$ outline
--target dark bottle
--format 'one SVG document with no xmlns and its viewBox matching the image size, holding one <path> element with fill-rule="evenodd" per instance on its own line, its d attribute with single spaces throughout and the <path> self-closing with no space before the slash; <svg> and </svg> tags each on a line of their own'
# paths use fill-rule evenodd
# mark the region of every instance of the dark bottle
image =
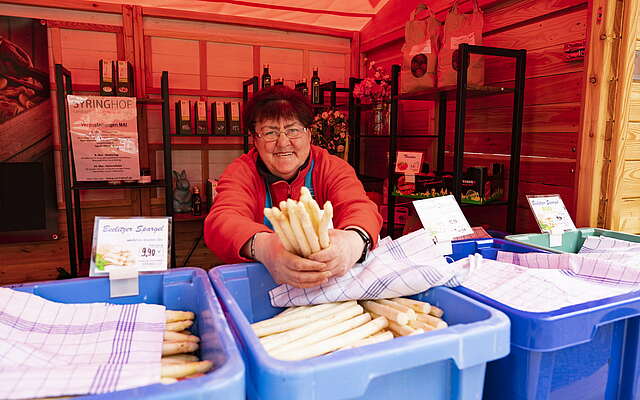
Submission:
<svg viewBox="0 0 640 400">
<path fill-rule="evenodd" d="M 262 88 L 270 87 L 271 85 L 271 76 L 269 72 L 269 66 L 270 65 L 266 64 L 263 67 L 263 73 L 261 79 L 261 84 Z"/>
<path fill-rule="evenodd" d="M 200 194 L 200 191 L 197 185 L 194 185 L 193 189 L 192 200 L 192 212 L 194 216 L 200 216 L 202 211 L 202 202 Z"/>
<path fill-rule="evenodd" d="M 320 79 L 318 75 L 318 67 L 314 65 L 313 71 L 313 75 L 311 79 L 311 99 L 313 104 L 320 104 Z"/>
<path fill-rule="evenodd" d="M 309 94 L 309 90 L 307 82 L 307 78 L 303 79 L 301 86 L 301 92 L 304 96 L 308 96 Z"/>
<path fill-rule="evenodd" d="M 281 79 L 276 79 L 274 85 L 276 85 L 283 86 L 284 84 L 284 78 L 279 78 Z"/>
</svg>

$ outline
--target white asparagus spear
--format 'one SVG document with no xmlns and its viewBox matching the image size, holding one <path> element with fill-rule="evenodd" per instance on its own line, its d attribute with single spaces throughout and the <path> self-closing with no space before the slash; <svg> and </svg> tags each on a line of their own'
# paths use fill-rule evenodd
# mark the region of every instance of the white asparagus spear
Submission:
<svg viewBox="0 0 640 400">
<path fill-rule="evenodd" d="M 415 321 L 410 321 L 408 325 L 412 328 L 417 329 L 421 329 L 426 332 L 432 331 L 438 329 L 440 329 L 421 321 L 417 320 Z"/>
<path fill-rule="evenodd" d="M 412 308 L 414 311 L 427 314 L 431 311 L 431 306 L 429 303 L 415 300 L 406 298 L 395 298 L 391 300 L 398 303 L 399 303 Z"/>
<path fill-rule="evenodd" d="M 310 217 L 313 226 L 316 233 L 318 233 L 321 216 L 320 215 L 320 209 L 317 202 L 313 199 L 309 190 L 305 186 L 301 190 L 301 195 L 300 200 L 304 205 Z"/>
<path fill-rule="evenodd" d="M 324 205 L 324 211 L 319 225 L 318 232 L 320 246 L 323 250 L 330 246 L 330 241 L 328 233 L 329 222 L 333 219 L 333 210 L 331 202 L 327 201 Z"/>
<path fill-rule="evenodd" d="M 394 332 L 397 336 L 408 336 L 417 334 L 425 332 L 421 329 L 415 329 L 413 328 L 408 325 L 402 325 L 397 323 L 393 321 L 389 321 L 389 329 Z"/>
<path fill-rule="evenodd" d="M 283 246 L 286 250 L 290 252 L 294 252 L 294 249 L 289 240 L 285 234 L 283 229 L 280 224 L 280 221 L 276 218 L 274 214 L 274 210 L 270 208 L 264 208 L 264 215 L 271 223 L 275 232 L 279 238 Z"/>
<path fill-rule="evenodd" d="M 294 209 L 300 222 L 302 228 L 306 239 L 310 247 L 311 254 L 315 253 L 320 251 L 320 247 L 318 237 L 313 227 L 311 220 L 307 211 L 303 203 L 298 203 Z"/>
<path fill-rule="evenodd" d="M 176 378 L 162 377 L 161 376 L 160 383 L 163 384 L 172 384 L 177 382 L 178 381 Z"/>
<path fill-rule="evenodd" d="M 442 320 L 429 314 L 417 314 L 417 320 L 420 321 L 424 322 L 428 324 L 437 328 L 444 328 L 448 326 L 445 321 Z"/>
<path fill-rule="evenodd" d="M 345 333 L 330 338 L 304 347 L 299 347 L 293 350 L 280 352 L 273 356 L 283 360 L 298 360 L 305 359 L 325 354 L 356 342 L 369 336 L 387 327 L 389 322 L 385 317 L 380 317 Z"/>
<path fill-rule="evenodd" d="M 311 249 L 309 244 L 306 238 L 300 221 L 296 212 L 295 213 L 296 204 L 294 200 L 288 198 L 287 202 L 287 206 L 289 210 L 289 221 L 290 225 L 300 249 L 300 256 L 307 258 L 311 253 Z"/>
<path fill-rule="evenodd" d="M 287 202 L 285 201 L 281 201 L 279 204 L 279 208 L 281 212 L 285 217 L 288 221 L 288 209 Z"/>
<path fill-rule="evenodd" d="M 276 318 L 294 313 L 300 312 L 301 311 L 307 308 L 309 308 L 309 306 L 298 306 L 296 307 L 289 307 L 285 309 L 285 310 L 273 317 L 274 318 Z"/>
<path fill-rule="evenodd" d="M 378 315 L 383 316 L 392 321 L 394 321 L 402 325 L 406 325 L 410 319 L 408 314 L 400 311 L 394 308 L 371 301 L 363 301 L 361 303 L 366 310 L 374 313 Z"/>
<path fill-rule="evenodd" d="M 444 315 L 444 311 L 441 309 L 437 307 L 432 305 L 429 313 L 434 316 L 440 318 Z"/>
<path fill-rule="evenodd" d="M 163 339 L 165 342 L 191 342 L 198 343 L 200 340 L 198 336 L 193 335 L 189 334 L 185 334 L 173 331 L 165 331 Z"/>
<path fill-rule="evenodd" d="M 295 254 L 300 254 L 300 248 L 292 229 L 287 216 L 280 210 L 274 207 L 272 209 L 272 213 L 274 217 L 278 222 L 280 227 L 282 230 L 284 235 L 287 239 L 291 245 Z"/>
<path fill-rule="evenodd" d="M 350 345 L 341 348 L 340 350 L 342 350 L 359 347 L 371 344 L 379 343 L 393 339 L 395 337 L 391 331 L 385 331 L 385 332 L 373 335 L 366 338 L 358 341 Z"/>
<path fill-rule="evenodd" d="M 278 347 L 294 341 L 331 326 L 354 317 L 363 313 L 363 308 L 357 304 L 345 304 L 340 307 L 335 309 L 332 315 L 314 322 L 295 329 L 289 330 L 279 334 L 267 336 L 260 341 L 268 352 Z"/>
<path fill-rule="evenodd" d="M 161 365 L 161 376 L 167 378 L 180 378 L 199 373 L 205 373 L 210 370 L 213 365 L 211 361 L 207 360 L 203 361 L 181 364 Z"/>
<path fill-rule="evenodd" d="M 271 351 L 270 354 L 273 355 L 289 351 L 293 351 L 298 348 L 303 348 L 310 345 L 343 333 L 356 328 L 372 320 L 370 313 L 365 313 L 332 326 L 302 338 L 291 343 L 286 344 L 277 349 Z"/>
<path fill-rule="evenodd" d="M 181 331 L 187 329 L 193 325 L 193 320 L 185 320 L 181 321 L 171 322 L 165 324 L 165 331 L 177 331 L 175 332 Z"/>
<path fill-rule="evenodd" d="M 261 327 L 253 328 L 255 334 L 259 337 L 261 337 L 281 332 L 299 327 L 310 323 L 326 317 L 334 312 L 333 308 L 315 313 L 309 313 L 289 319 L 286 316 L 281 319 L 276 321 L 276 323 Z"/>
<path fill-rule="evenodd" d="M 325 304 L 317 305 L 303 308 L 294 312 L 294 310 L 286 315 L 279 314 L 269 319 L 267 319 L 254 323 L 250 326 L 254 329 L 258 328 L 262 328 L 283 322 L 299 318 L 300 317 L 305 317 L 309 315 L 318 313 L 328 309 L 331 309 L 339 306 L 342 303 L 327 303 Z M 356 301 L 351 301 L 354 303 Z"/>
<path fill-rule="evenodd" d="M 183 311 L 165 310 L 166 320 L 167 324 L 168 323 L 186 320 L 192 320 L 196 317 L 195 316 L 193 312 Z"/>
<path fill-rule="evenodd" d="M 190 353 L 196 351 L 199 347 L 198 343 L 190 342 L 163 342 L 162 349 L 162 355 L 165 356 L 186 353 Z"/>
<path fill-rule="evenodd" d="M 374 300 L 380 304 L 388 306 L 397 310 L 405 313 L 409 316 L 409 320 L 412 321 L 412 320 L 416 320 L 416 314 L 414 310 L 404 305 L 389 300 L 383 299 L 379 299 L 381 300 Z"/>
<path fill-rule="evenodd" d="M 198 357 L 194 355 L 190 354 L 177 354 L 173 355 L 164 356 L 161 358 L 161 362 L 167 364 L 175 364 L 191 362 L 199 361 Z"/>
</svg>

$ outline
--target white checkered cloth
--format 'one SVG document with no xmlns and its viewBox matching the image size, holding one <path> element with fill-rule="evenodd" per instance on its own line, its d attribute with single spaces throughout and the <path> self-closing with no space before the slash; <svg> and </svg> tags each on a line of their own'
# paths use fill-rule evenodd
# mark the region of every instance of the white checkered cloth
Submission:
<svg viewBox="0 0 640 400">
<path fill-rule="evenodd" d="M 413 295 L 438 285 L 457 286 L 469 270 L 464 269 L 462 263 L 448 263 L 443 255 L 440 247 L 435 245 L 430 235 L 422 229 L 404 236 L 394 241 L 388 238 L 381 240 L 378 247 L 372 251 L 369 258 L 363 264 L 357 264 L 342 277 L 332 278 L 326 283 L 317 287 L 304 289 L 298 288 L 288 285 L 280 285 L 269 292 L 271 303 L 274 307 L 284 307 L 327 303 L 340 301 L 366 299 L 377 299 Z"/>
<path fill-rule="evenodd" d="M 14 399 L 103 393 L 156 383 L 160 381 L 160 362 L 165 321 L 165 306 L 145 304 L 117 305 L 103 303 L 81 304 L 62 304 L 49 301 L 35 295 L 0 287 L 0 399 Z"/>
<path fill-rule="evenodd" d="M 557 269 L 569 276 L 585 279 L 601 283 L 617 285 L 640 285 L 640 244 L 606 237 L 588 237 L 578 254 L 568 253 L 559 254 L 537 253 L 523 253 L 498 252 L 497 260 L 530 268 Z"/>
</svg>

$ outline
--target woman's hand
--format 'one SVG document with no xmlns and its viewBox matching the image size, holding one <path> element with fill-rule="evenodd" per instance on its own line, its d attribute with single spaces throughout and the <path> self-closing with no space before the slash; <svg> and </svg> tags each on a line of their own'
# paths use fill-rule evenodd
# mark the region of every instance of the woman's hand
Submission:
<svg viewBox="0 0 640 400">
<path fill-rule="evenodd" d="M 301 288 L 307 288 L 317 286 L 326 282 L 333 274 L 327 264 L 321 261 L 305 259 L 289 252 L 283 247 L 281 242 L 275 233 L 260 232 L 255 235 L 255 256 L 256 260 L 264 264 L 277 284 L 287 284 Z"/>
<path fill-rule="evenodd" d="M 364 243 L 360 235 L 354 231 L 333 229 L 329 231 L 330 243 L 329 247 L 320 251 L 310 255 L 309 259 L 318 262 L 326 264 L 327 268 L 331 273 L 331 277 L 337 277 L 342 276 L 353 267 L 362 254 Z"/>
</svg>

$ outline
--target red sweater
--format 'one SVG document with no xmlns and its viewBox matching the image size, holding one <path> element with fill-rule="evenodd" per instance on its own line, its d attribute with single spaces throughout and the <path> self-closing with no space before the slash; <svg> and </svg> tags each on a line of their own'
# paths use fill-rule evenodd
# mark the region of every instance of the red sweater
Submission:
<svg viewBox="0 0 640 400">
<path fill-rule="evenodd" d="M 264 223 L 264 210 L 266 195 L 264 179 L 260 174 L 256 165 L 258 154 L 254 148 L 249 153 L 243 155 L 232 162 L 225 170 L 220 179 L 214 204 L 204 222 L 204 237 L 207 245 L 223 262 L 230 263 L 250 261 L 240 255 L 241 247 L 257 232 L 272 232 Z M 351 226 L 357 226 L 367 230 L 375 245 L 382 225 L 382 219 L 375 204 L 369 200 L 352 167 L 342 159 L 331 155 L 326 150 L 311 145 L 311 158 L 314 162 L 312 181 L 315 198 L 321 208 L 328 199 L 332 203 L 334 212 L 333 223 L 336 230 Z M 283 180 L 271 184 L 270 192 L 275 207 L 281 201 L 290 198 L 298 200 L 307 173 L 311 165 L 310 161 L 298 174 L 290 184 Z"/>
</svg>

